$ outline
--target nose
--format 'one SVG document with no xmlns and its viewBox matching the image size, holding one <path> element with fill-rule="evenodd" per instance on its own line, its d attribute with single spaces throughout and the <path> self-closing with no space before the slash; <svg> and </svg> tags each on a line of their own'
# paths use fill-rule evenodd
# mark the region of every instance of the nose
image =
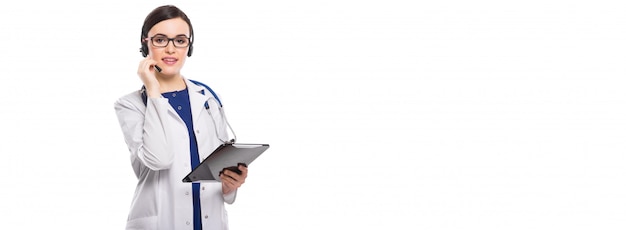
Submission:
<svg viewBox="0 0 626 230">
<path fill-rule="evenodd" d="M 174 53 L 176 49 L 176 47 L 174 45 L 174 41 L 169 41 L 166 47 L 165 46 L 165 51 L 170 54 Z"/>
</svg>

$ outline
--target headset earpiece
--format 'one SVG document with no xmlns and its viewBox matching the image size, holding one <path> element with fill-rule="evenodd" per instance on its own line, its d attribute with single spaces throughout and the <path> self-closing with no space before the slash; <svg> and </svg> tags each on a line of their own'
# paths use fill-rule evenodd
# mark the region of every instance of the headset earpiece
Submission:
<svg viewBox="0 0 626 230">
<path fill-rule="evenodd" d="M 190 44 L 189 44 L 187 56 L 190 57 L 192 55 L 193 49 L 193 42 L 195 37 L 194 36 L 193 28 L 192 28 L 190 24 Z"/>
<path fill-rule="evenodd" d="M 142 42 L 142 47 L 141 45 L 140 52 L 141 52 L 143 57 L 147 57 L 149 52 L 146 42 Z"/>
<path fill-rule="evenodd" d="M 192 55 L 193 47 L 192 43 L 191 43 L 188 50 L 187 56 L 190 57 Z"/>
</svg>

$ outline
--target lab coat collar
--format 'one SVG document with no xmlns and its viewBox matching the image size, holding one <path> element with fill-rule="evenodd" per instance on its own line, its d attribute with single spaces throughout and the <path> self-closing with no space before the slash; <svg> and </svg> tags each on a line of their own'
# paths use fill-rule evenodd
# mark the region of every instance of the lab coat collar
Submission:
<svg viewBox="0 0 626 230">
<path fill-rule="evenodd" d="M 191 108 L 192 116 L 194 120 L 199 117 L 201 112 L 205 111 L 205 102 L 210 98 L 212 94 L 202 87 L 197 85 L 185 78 L 185 82 L 187 86 Z"/>
</svg>

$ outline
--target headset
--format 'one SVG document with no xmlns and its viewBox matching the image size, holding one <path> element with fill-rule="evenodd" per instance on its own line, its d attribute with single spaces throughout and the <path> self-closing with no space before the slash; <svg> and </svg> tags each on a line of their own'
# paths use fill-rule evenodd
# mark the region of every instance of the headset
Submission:
<svg viewBox="0 0 626 230">
<path fill-rule="evenodd" d="M 149 55 L 149 49 L 147 44 L 149 42 L 145 40 L 144 36 L 147 36 L 147 31 L 145 31 L 142 27 L 141 38 L 141 46 L 140 51 L 143 57 L 147 57 L 148 53 Z M 193 42 L 194 36 L 193 29 L 191 25 L 189 25 L 190 31 L 190 43 L 188 47 L 188 51 L 187 55 L 189 58 L 192 54 L 193 50 Z"/>
</svg>

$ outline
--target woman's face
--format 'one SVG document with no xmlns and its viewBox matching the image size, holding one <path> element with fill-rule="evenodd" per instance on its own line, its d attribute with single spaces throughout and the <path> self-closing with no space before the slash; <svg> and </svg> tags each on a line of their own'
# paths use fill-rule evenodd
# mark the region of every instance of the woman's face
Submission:
<svg viewBox="0 0 626 230">
<path fill-rule="evenodd" d="M 148 37 L 149 57 L 156 61 L 158 66 L 162 69 L 161 74 L 164 75 L 178 75 L 183 66 L 187 56 L 189 42 L 188 38 L 190 37 L 189 25 L 181 18 L 174 18 L 159 22 L 152 27 L 148 33 Z"/>
</svg>

